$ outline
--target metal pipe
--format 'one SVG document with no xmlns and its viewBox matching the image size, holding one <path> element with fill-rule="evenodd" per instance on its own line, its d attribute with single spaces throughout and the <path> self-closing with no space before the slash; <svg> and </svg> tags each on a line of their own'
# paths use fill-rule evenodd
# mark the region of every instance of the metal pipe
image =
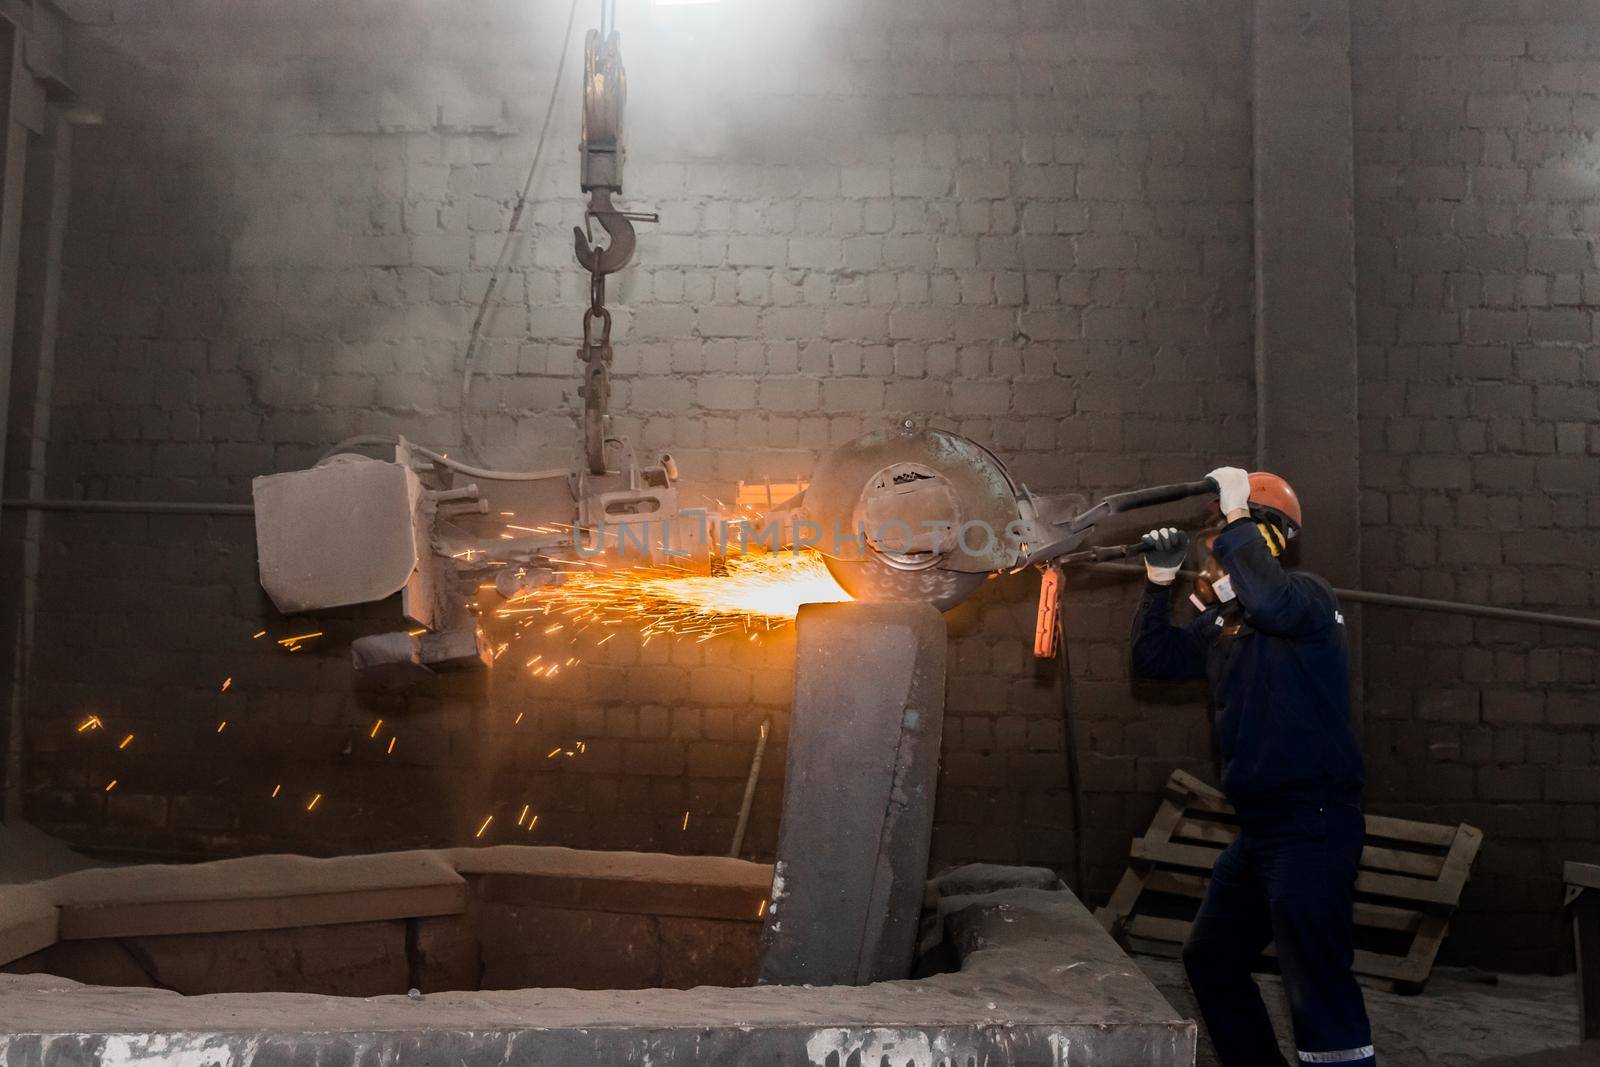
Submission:
<svg viewBox="0 0 1600 1067">
<path fill-rule="evenodd" d="M 57 499 L 45 498 L 6 498 L 0 501 L 0 509 L 66 512 L 152 514 L 235 515 L 254 515 L 254 506 L 249 504 L 206 502 Z"/>
<path fill-rule="evenodd" d="M 1594 631 L 1600 631 L 1600 619 L 1564 615 L 1450 601 L 1357 590 L 1335 589 L 1335 593 L 1341 598 L 1350 602 L 1459 614 L 1509 621 L 1525 622 Z"/>
<path fill-rule="evenodd" d="M 1594 631 L 1600 631 L 1600 619 L 1497 607 L 1486 605 L 1341 588 L 1334 588 L 1335 594 L 1343 601 L 1406 609 L 1437 612 Z M 1100 562 L 1079 565 L 1084 569 L 1106 573 L 1141 574 L 1145 572 L 1144 565 Z M 1181 571 L 1182 577 L 1193 578 L 1197 572 Z"/>
<path fill-rule="evenodd" d="M 762 722 L 759 737 L 752 760 L 731 846 L 728 856 L 732 858 L 738 858 L 742 850 L 742 846 L 753 804 L 754 795 L 770 730 L 770 717 Z"/>
</svg>

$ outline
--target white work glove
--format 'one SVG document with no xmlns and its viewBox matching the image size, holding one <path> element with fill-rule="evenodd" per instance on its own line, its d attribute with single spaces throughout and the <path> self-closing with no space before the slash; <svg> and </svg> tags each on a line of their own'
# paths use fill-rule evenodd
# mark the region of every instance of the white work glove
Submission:
<svg viewBox="0 0 1600 1067">
<path fill-rule="evenodd" d="M 1245 470 L 1235 467 L 1220 467 L 1208 473 L 1207 478 L 1217 486 L 1219 494 L 1219 506 L 1224 515 L 1241 510 L 1247 510 L 1250 496 L 1249 474 Z"/>
<path fill-rule="evenodd" d="M 1172 584 L 1188 554 L 1189 538 L 1186 532 L 1172 527 L 1154 529 L 1143 536 L 1140 543 L 1144 548 L 1143 556 L 1148 578 L 1154 584 L 1165 586 Z"/>
</svg>

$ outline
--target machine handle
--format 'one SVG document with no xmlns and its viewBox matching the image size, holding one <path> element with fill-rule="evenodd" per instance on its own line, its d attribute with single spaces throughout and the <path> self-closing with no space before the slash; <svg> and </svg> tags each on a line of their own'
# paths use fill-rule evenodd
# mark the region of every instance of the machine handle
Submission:
<svg viewBox="0 0 1600 1067">
<path fill-rule="evenodd" d="M 1090 509 L 1064 524 L 1069 532 L 1075 533 L 1087 530 L 1105 517 L 1143 508 L 1218 492 L 1218 487 L 1213 480 L 1207 478 L 1198 481 L 1145 488 L 1106 497 Z"/>
<path fill-rule="evenodd" d="M 1125 559 L 1132 556 L 1141 555 L 1148 550 L 1146 545 L 1140 541 L 1131 544 L 1112 546 L 1096 546 L 1057 557 L 1053 562 L 1064 565 Z"/>
<path fill-rule="evenodd" d="M 1197 481 L 1145 488 L 1110 496 L 1104 499 L 1110 514 L 1120 514 L 1127 511 L 1174 502 L 1192 497 L 1218 493 L 1218 485 L 1212 480 L 1208 478 Z"/>
</svg>

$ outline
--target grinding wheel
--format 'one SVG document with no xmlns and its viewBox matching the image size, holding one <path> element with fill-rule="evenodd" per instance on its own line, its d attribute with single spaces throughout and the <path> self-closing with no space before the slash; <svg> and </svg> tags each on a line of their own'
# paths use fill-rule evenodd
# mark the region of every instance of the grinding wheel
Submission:
<svg viewBox="0 0 1600 1067">
<path fill-rule="evenodd" d="M 918 570 L 903 570 L 873 558 L 855 561 L 823 556 L 826 566 L 835 579 L 855 600 L 876 602 L 893 601 L 924 601 L 941 611 L 948 610 L 971 596 L 988 576 L 983 573 L 961 572 L 932 567 Z"/>
</svg>

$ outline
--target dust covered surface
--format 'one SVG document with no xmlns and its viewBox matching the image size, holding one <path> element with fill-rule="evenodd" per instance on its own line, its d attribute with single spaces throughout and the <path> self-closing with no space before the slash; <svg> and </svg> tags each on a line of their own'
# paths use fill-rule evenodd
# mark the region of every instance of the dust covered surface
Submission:
<svg viewBox="0 0 1600 1067">
<path fill-rule="evenodd" d="M 1407 1067 L 1451 1067 L 1461 1064 L 1481 1063 L 1575 1045 L 1578 1039 L 1578 1010 L 1573 976 L 1500 975 L 1439 966 L 1421 995 L 1404 995 L 1363 988 L 1379 1062 Z M 1199 1017 L 1178 961 L 1138 957 L 1137 964 L 1169 999 L 1193 1017 Z M 1288 1007 L 1280 977 L 1264 973 L 1256 978 L 1286 1058 L 1295 1061 Z M 1198 1067 L 1214 1067 L 1218 1062 L 1202 1027 Z"/>
<path fill-rule="evenodd" d="M 542 989 L 352 999 L 302 994 L 238 994 L 183 997 L 165 991 L 95 988 L 43 976 L 0 977 L 0 1053 L 30 1055 L 27 1044 L 70 1042 L 89 1060 L 126 1063 L 232 1060 L 245 1063 L 285 1062 L 314 1053 L 316 1057 L 399 1053 L 403 1046 L 431 1060 L 492 1063 L 528 1059 L 567 1063 L 684 1063 L 723 1058 L 783 1057 L 786 1061 L 824 1063 L 832 1055 L 926 1065 L 974 1056 L 979 1062 L 1065 1064 L 1097 1062 L 1191 1063 L 1195 1025 L 1178 1014 L 1068 891 L 1013 889 L 940 902 L 962 969 L 920 981 L 833 988 L 772 987 L 582 992 Z"/>
<path fill-rule="evenodd" d="M 772 866 L 730 857 L 573 849 L 560 847 L 503 845 L 478 848 L 454 848 L 441 852 L 460 874 L 510 873 L 592 878 L 659 883 L 709 885 L 765 889 L 771 882 Z"/>
<path fill-rule="evenodd" d="M 319 858 L 286 854 L 251 856 L 193 864 L 156 864 L 78 871 L 55 878 L 47 885 L 58 905 L 192 901 L 366 892 L 394 888 L 403 889 L 421 886 L 459 886 L 464 883 L 447 858 L 429 850 Z"/>
</svg>

